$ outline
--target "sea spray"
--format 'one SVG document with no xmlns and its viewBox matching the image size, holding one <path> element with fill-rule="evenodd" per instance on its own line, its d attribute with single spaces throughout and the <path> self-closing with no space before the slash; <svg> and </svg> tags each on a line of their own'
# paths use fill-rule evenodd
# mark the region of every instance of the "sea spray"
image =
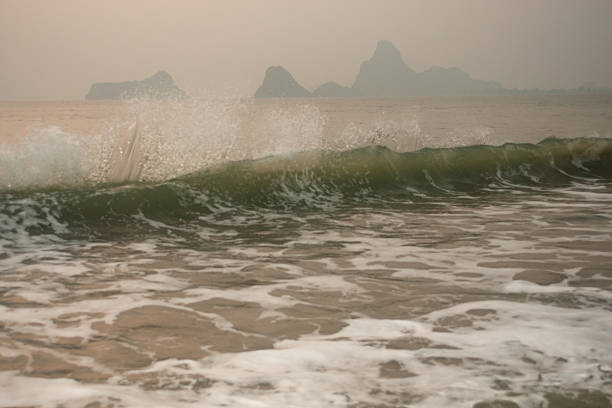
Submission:
<svg viewBox="0 0 612 408">
<path fill-rule="evenodd" d="M 5 190 L 29 188 L 43 188 L 49 186 L 77 186 L 91 181 L 96 182 L 104 181 L 108 163 L 109 150 L 105 145 L 101 136 L 89 138 L 85 140 L 65 132 L 56 126 L 44 127 L 33 127 L 29 128 L 25 139 L 15 144 L 0 144 L 0 188 Z"/>
<path fill-rule="evenodd" d="M 82 135 L 73 129 L 63 129 L 56 126 L 28 128 L 26 139 L 14 144 L 0 144 L 0 187 L 4 190 L 16 190 L 63 187 L 70 188 L 112 183 L 163 182 L 224 163 L 259 159 L 270 156 L 289 155 L 307 151 L 330 152 L 342 152 L 370 146 L 383 146 L 394 152 L 410 152 L 425 148 L 451 148 L 461 146 L 495 144 L 496 131 L 492 127 L 463 125 L 448 129 L 443 134 L 433 134 L 422 127 L 418 110 L 408 109 L 399 117 L 391 117 L 382 111 L 358 122 L 349 116 L 338 118 L 333 111 L 324 111 L 319 105 L 306 101 L 281 101 L 269 102 L 230 98 L 192 98 L 188 99 L 135 99 L 123 102 L 121 115 L 106 118 L 101 131 L 92 135 Z"/>
</svg>

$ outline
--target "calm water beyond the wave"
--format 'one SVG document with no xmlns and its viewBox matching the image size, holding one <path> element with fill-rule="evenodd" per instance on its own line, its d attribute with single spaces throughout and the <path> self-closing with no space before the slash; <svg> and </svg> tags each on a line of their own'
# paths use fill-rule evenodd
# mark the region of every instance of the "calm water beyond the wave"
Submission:
<svg viewBox="0 0 612 408">
<path fill-rule="evenodd" d="M 434 98 L 406 100 L 212 100 L 99 102 L 0 103 L 0 407 L 304 407 L 392 408 L 397 407 L 535 408 L 612 407 L 612 97 L 552 96 L 540 97 Z"/>
</svg>

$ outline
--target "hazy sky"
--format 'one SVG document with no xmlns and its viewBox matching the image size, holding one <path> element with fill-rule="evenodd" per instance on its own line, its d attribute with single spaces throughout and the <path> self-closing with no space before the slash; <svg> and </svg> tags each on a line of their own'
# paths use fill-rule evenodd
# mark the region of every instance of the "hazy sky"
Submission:
<svg viewBox="0 0 612 408">
<path fill-rule="evenodd" d="M 460 67 L 474 78 L 498 80 L 508 88 L 557 88 L 575 87 L 589 81 L 612 87 L 612 0 L 231 0 L 0 0 L 0 99 L 82 99 L 93 82 L 142 79 L 161 69 L 167 70 L 184 90 L 194 94 L 252 95 L 261 81 L 267 65 L 284 65 L 304 87 L 311 89 L 330 79 L 351 86 L 362 61 L 370 57 L 379 39 L 392 40 L 412 68 L 420 72 L 432 65 Z"/>
</svg>

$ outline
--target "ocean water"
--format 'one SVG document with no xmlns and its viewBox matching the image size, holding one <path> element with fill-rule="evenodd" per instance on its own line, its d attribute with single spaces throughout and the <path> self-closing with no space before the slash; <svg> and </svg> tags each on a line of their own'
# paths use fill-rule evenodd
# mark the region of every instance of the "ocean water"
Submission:
<svg viewBox="0 0 612 408">
<path fill-rule="evenodd" d="M 401 100 L 263 100 L 201 99 L 174 101 L 0 103 L 0 407 L 490 407 L 612 407 L 612 97 L 535 97 L 434 98 Z"/>
</svg>

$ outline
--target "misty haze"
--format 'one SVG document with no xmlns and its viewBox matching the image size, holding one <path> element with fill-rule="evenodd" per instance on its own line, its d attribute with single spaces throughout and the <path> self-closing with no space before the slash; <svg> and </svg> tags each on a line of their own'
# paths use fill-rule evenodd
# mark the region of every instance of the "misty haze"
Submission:
<svg viewBox="0 0 612 408">
<path fill-rule="evenodd" d="M 2 0 L 0 8 L 0 407 L 174 407 L 519 408 L 612 407 L 612 25 L 612 2 L 561 0 L 495 2 L 487 0 L 289 1 L 158 0 L 121 2 Z"/>
</svg>

